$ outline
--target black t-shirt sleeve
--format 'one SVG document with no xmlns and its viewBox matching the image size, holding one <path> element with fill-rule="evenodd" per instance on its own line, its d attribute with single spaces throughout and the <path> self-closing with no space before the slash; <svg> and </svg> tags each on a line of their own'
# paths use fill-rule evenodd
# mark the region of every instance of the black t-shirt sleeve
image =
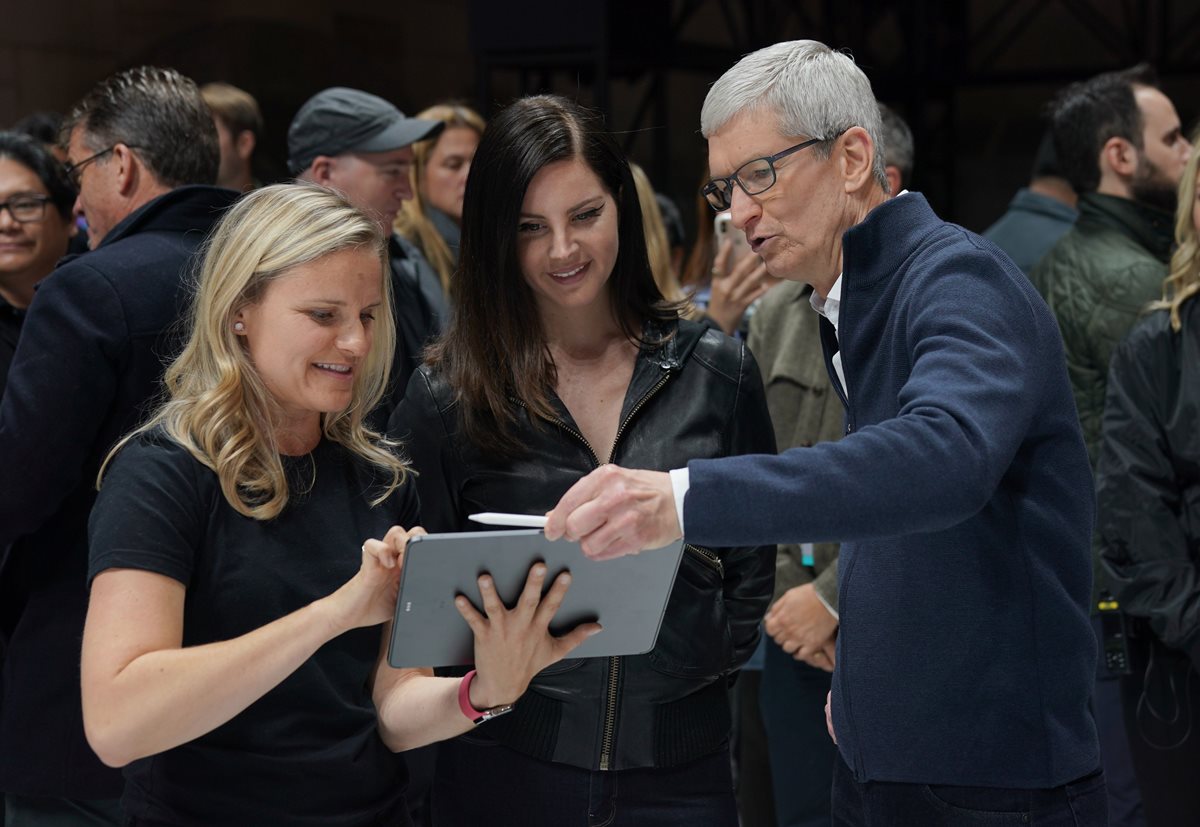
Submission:
<svg viewBox="0 0 1200 827">
<path fill-rule="evenodd" d="M 188 585 L 192 574 L 197 549 L 201 548 L 208 504 L 216 484 L 211 472 L 197 461 L 181 446 L 164 436 L 143 436 L 128 443 L 114 458 L 105 475 L 89 521 L 89 559 L 88 582 L 105 569 L 130 568 L 156 572 Z"/>
</svg>

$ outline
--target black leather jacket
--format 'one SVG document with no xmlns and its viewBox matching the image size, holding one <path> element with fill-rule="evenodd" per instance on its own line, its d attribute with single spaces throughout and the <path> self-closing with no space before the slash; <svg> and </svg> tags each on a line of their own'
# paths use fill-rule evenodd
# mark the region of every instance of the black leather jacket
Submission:
<svg viewBox="0 0 1200 827">
<path fill-rule="evenodd" d="M 1200 299 L 1192 298 L 1181 307 L 1182 330 L 1171 331 L 1167 310 L 1158 310 L 1139 322 L 1114 352 L 1108 381 L 1097 476 L 1100 545 L 1102 559 L 1109 569 L 1121 610 L 1145 624 L 1162 643 L 1190 658 L 1194 669 L 1200 671 L 1200 442 L 1197 438 L 1197 414 L 1200 399 Z"/>
<path fill-rule="evenodd" d="M 773 591 L 774 547 L 709 549 L 687 546 L 655 649 L 643 656 L 566 660 L 538 674 L 512 714 L 493 720 L 470 737 L 491 737 L 527 755 L 590 769 L 614 770 L 677 765 L 717 750 L 728 738 L 730 721 L 725 678 L 747 661 L 759 639 L 759 624 Z M 660 470 L 685 467 L 689 459 L 775 451 L 774 440 L 758 368 L 743 344 L 684 320 L 664 344 L 641 349 L 622 408 L 621 423 L 609 460 L 626 467 Z M 430 531 L 476 530 L 465 516 L 478 511 L 547 512 L 574 482 L 601 463 L 560 401 L 553 399 L 560 420 L 535 426 L 522 406 L 518 412 L 521 436 L 530 449 L 524 457 L 502 461 L 491 460 L 457 436 L 454 393 L 443 377 L 424 366 L 414 375 L 403 402 L 392 417 L 392 433 L 403 440 L 417 470 L 423 525 Z M 671 330 L 650 329 L 651 341 Z"/>
</svg>

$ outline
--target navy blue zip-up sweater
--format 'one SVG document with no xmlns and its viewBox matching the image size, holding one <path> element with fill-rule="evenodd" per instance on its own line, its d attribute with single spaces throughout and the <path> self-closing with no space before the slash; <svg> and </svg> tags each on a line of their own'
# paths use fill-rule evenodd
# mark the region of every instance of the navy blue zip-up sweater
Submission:
<svg viewBox="0 0 1200 827">
<path fill-rule="evenodd" d="M 846 438 L 768 456 L 692 461 L 684 518 L 687 541 L 711 544 L 841 541 L 838 660 L 833 686 L 833 718 L 840 752 L 859 780 L 1023 788 L 1054 787 L 1084 775 L 1100 765 L 1090 702 L 1096 649 L 1087 614 L 1091 575 L 1089 545 L 1094 512 L 1092 480 L 1067 377 L 1060 334 L 1048 309 L 1019 269 L 987 240 L 938 219 L 922 196 L 910 193 L 884 203 L 844 234 L 840 342 L 848 394 Z M 828 360 L 834 331 L 823 321 Z"/>
</svg>

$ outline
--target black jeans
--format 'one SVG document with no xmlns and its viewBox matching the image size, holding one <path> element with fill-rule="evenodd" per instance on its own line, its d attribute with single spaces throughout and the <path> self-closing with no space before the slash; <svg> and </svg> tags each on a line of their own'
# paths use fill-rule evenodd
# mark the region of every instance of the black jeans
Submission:
<svg viewBox="0 0 1200 827">
<path fill-rule="evenodd" d="M 681 827 L 737 827 L 737 820 L 728 748 L 678 767 L 600 772 L 534 759 L 500 745 L 474 743 L 461 738 L 441 744 L 433 794 L 433 822 L 436 827 Z"/>
<path fill-rule="evenodd" d="M 883 782 L 858 782 L 840 755 L 835 762 L 833 789 L 833 827 L 952 827 L 1025 825 L 1029 827 L 1107 827 L 1107 801 L 1102 769 L 1062 786 L 1049 789 L 1016 789 L 952 786 Z"/>
</svg>

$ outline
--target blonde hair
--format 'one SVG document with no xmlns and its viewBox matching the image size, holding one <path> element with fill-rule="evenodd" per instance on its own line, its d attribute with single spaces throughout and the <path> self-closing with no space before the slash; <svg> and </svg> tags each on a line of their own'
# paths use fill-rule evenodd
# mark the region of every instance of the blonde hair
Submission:
<svg viewBox="0 0 1200 827">
<path fill-rule="evenodd" d="M 1178 203 L 1175 228 L 1175 240 L 1178 247 L 1171 258 L 1167 277 L 1164 281 L 1162 299 L 1151 304 L 1149 309 L 1169 309 L 1171 329 L 1177 333 L 1181 328 L 1180 307 L 1200 291 L 1200 243 L 1194 221 L 1197 190 L 1197 177 L 1200 172 L 1200 151 L 1194 151 L 1186 166 L 1178 188 Z M 1193 139 L 1200 139 L 1198 132 Z"/>
<path fill-rule="evenodd" d="M 679 279 L 671 265 L 669 241 L 653 187 L 646 174 L 639 165 L 629 162 L 642 214 L 643 231 L 645 236 L 648 258 L 654 279 L 663 297 L 670 302 L 688 302 L 687 297 L 680 284 Z M 689 316 L 689 308 L 685 307 L 680 315 Z"/>
<path fill-rule="evenodd" d="M 286 506 L 290 494 L 273 427 L 283 418 L 280 407 L 255 370 L 233 324 L 237 311 L 260 301 L 271 283 L 296 267 L 347 249 L 362 249 L 378 255 L 385 299 L 373 325 L 371 349 L 354 379 L 351 404 L 341 412 L 321 414 L 323 435 L 384 473 L 382 491 L 370 503 L 377 506 L 403 482 L 409 469 L 394 450 L 397 445 L 364 425 L 364 419 L 383 396 L 394 349 L 395 331 L 391 314 L 390 279 L 385 278 L 386 246 L 377 224 L 334 192 L 318 186 L 300 183 L 269 186 L 248 194 L 229 210 L 206 242 L 202 268 L 190 314 L 188 343 L 165 372 L 166 400 L 147 423 L 122 439 L 110 452 L 100 472 L 99 482 L 109 461 L 130 439 L 159 427 L 217 475 L 225 498 L 237 512 L 260 521 L 276 517 Z"/>
<path fill-rule="evenodd" d="M 453 255 L 447 243 L 428 217 L 422 181 L 434 148 L 441 136 L 451 129 L 461 127 L 471 128 L 481 137 L 486 126 L 483 118 L 469 107 L 444 102 L 430 107 L 414 116 L 420 119 L 441 121 L 446 125 L 437 137 L 412 144 L 414 160 L 410 174 L 413 197 L 403 203 L 394 223 L 394 230 L 419 248 L 437 273 L 444 290 L 449 291 L 450 280 L 455 264 Z"/>
</svg>

